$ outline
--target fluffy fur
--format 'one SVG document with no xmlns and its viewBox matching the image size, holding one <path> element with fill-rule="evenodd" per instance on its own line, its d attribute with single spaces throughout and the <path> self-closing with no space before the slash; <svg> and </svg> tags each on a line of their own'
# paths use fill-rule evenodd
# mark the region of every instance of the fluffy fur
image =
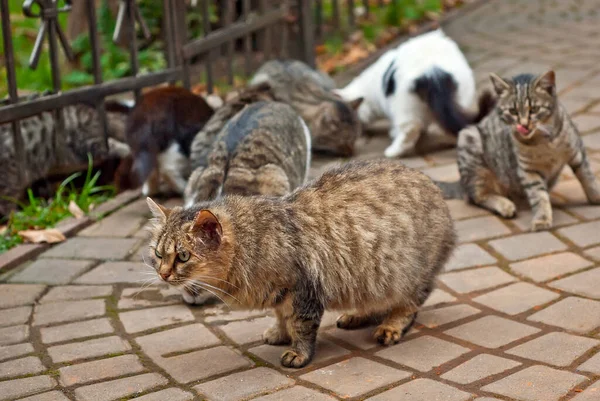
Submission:
<svg viewBox="0 0 600 401">
<path fill-rule="evenodd" d="M 516 206 L 509 198 L 526 197 L 533 211 L 532 231 L 547 229 L 552 226 L 552 211 L 549 192 L 565 165 L 569 165 L 582 185 L 590 204 L 600 204 L 600 188 L 590 167 L 584 146 L 577 129 L 565 109 L 557 99 L 554 72 L 550 71 L 540 76 L 525 74 L 516 76 L 511 79 L 503 79 L 492 73 L 491 78 L 499 98 L 497 109 L 477 125 L 469 127 L 460 132 L 458 143 L 458 162 L 461 179 L 459 183 L 447 183 L 442 185 L 446 197 L 461 197 L 465 193 L 472 202 L 507 218 L 516 216 Z"/>
<path fill-rule="evenodd" d="M 358 115 L 362 123 L 367 124 L 381 118 L 389 118 L 391 125 L 390 136 L 394 141 L 385 151 L 386 157 L 396 157 L 412 153 L 422 132 L 428 130 L 442 131 L 456 134 L 468 124 L 479 119 L 488 112 L 493 104 L 493 99 L 488 92 L 481 97 L 479 115 L 465 111 L 473 106 L 476 94 L 473 73 L 464 56 L 455 42 L 448 37 L 440 29 L 416 37 L 385 53 L 374 63 L 344 88 L 335 92 L 348 101 L 363 97 L 364 101 L 358 109 Z"/>
<path fill-rule="evenodd" d="M 263 335 L 267 344 L 292 344 L 280 359 L 283 366 L 298 368 L 307 365 L 314 355 L 316 336 L 324 310 L 352 311 L 338 318 L 338 328 L 353 329 L 375 322 L 381 323 L 374 332 L 375 339 L 385 345 L 397 343 L 414 322 L 417 311 L 432 291 L 435 277 L 447 261 L 455 244 L 455 234 L 451 217 L 440 191 L 427 176 L 396 161 L 355 162 L 327 171 L 318 179 L 283 197 L 252 197 L 226 196 L 211 202 L 199 203 L 188 209 L 162 207 L 147 199 L 156 221 L 150 245 L 151 262 L 162 279 L 171 285 L 191 289 L 205 289 L 229 302 L 250 309 L 274 308 L 278 321 Z"/>
</svg>

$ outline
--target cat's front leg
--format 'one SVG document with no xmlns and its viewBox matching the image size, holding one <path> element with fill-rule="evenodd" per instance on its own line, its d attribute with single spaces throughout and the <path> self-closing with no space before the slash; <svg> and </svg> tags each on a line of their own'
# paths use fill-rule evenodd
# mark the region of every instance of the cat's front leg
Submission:
<svg viewBox="0 0 600 401">
<path fill-rule="evenodd" d="M 414 151 L 417 142 L 420 136 L 423 126 L 420 122 L 416 120 L 400 124 L 394 123 L 391 130 L 390 134 L 394 139 L 391 145 L 386 148 L 384 155 L 389 158 L 393 158 L 407 155 Z"/>
<path fill-rule="evenodd" d="M 542 176 L 537 172 L 529 170 L 525 170 L 519 169 L 519 176 L 521 183 L 533 212 L 533 217 L 531 225 L 531 231 L 539 231 L 551 228 L 553 223 L 552 210 L 547 184 Z"/>
<path fill-rule="evenodd" d="M 600 204 L 600 187 L 591 168 L 584 149 L 582 148 L 569 163 L 571 168 L 581 184 L 588 200 L 592 204 Z"/>
</svg>

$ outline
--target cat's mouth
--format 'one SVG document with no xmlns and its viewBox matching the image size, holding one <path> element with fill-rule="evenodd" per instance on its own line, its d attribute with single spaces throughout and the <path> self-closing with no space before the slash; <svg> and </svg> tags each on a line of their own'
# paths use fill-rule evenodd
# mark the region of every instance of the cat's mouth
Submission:
<svg viewBox="0 0 600 401">
<path fill-rule="evenodd" d="M 531 132 L 531 130 L 525 126 L 520 124 L 517 124 L 516 127 L 516 131 L 521 135 L 525 137 L 527 137 Z"/>
</svg>

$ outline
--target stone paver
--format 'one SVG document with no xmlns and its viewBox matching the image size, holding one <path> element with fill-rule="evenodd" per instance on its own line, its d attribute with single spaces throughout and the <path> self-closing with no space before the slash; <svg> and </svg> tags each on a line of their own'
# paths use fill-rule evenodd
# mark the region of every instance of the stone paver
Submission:
<svg viewBox="0 0 600 401">
<path fill-rule="evenodd" d="M 455 250 L 452 257 L 445 266 L 445 271 L 449 271 L 458 270 L 470 267 L 495 264 L 497 260 L 487 252 L 485 251 L 479 246 L 475 244 L 468 243 L 459 245 Z"/>
<path fill-rule="evenodd" d="M 572 388 L 586 380 L 586 377 L 572 373 L 558 370 L 544 366 L 532 366 L 486 386 L 482 388 L 483 390 L 502 395 L 520 400 L 531 401 L 557 401 Z"/>
<path fill-rule="evenodd" d="M 144 369 L 138 357 L 134 355 L 124 355 L 115 357 L 63 367 L 59 369 L 60 378 L 59 383 L 65 387 L 82 384 L 94 381 L 114 378 L 125 375 L 142 372 Z"/>
<path fill-rule="evenodd" d="M 64 394 L 58 391 L 52 391 L 28 397 L 19 399 L 18 401 L 70 401 Z"/>
<path fill-rule="evenodd" d="M 487 316 L 462 325 L 449 330 L 445 331 L 446 334 L 472 343 L 487 348 L 497 348 L 541 331 L 534 327 L 496 316 Z"/>
<path fill-rule="evenodd" d="M 455 305 L 422 312 L 419 313 L 417 317 L 417 322 L 429 328 L 434 328 L 472 316 L 480 313 L 480 310 L 468 305 L 460 304 L 462 305 Z"/>
<path fill-rule="evenodd" d="M 51 288 L 46 295 L 40 299 L 40 303 L 44 303 L 62 301 L 72 301 L 92 298 L 105 297 L 111 295 L 113 290 L 112 286 L 96 286 L 74 285 L 72 286 L 60 286 Z"/>
<path fill-rule="evenodd" d="M 519 211 L 517 218 L 513 219 L 512 222 L 523 231 L 529 231 L 531 227 L 531 223 L 533 216 L 532 210 L 526 210 L 524 211 Z M 565 212 L 559 209 L 553 211 L 553 227 L 560 227 L 578 222 L 578 220 Z"/>
<path fill-rule="evenodd" d="M 127 333 L 135 333 L 155 328 L 194 320 L 194 317 L 188 308 L 183 305 L 176 305 L 174 306 L 168 306 L 157 308 L 138 310 L 120 313 L 120 319 Z"/>
<path fill-rule="evenodd" d="M 600 299 L 600 268 L 596 268 L 591 270 L 573 275 L 563 279 L 555 281 L 549 284 L 551 287 L 575 294 L 592 298 Z"/>
<path fill-rule="evenodd" d="M 336 399 L 331 396 L 321 393 L 312 389 L 300 386 L 296 386 L 289 389 L 284 390 L 268 395 L 256 398 L 252 401 L 277 401 L 281 400 L 292 401 L 335 401 Z"/>
<path fill-rule="evenodd" d="M 586 333 L 600 326 L 600 302 L 576 297 L 569 297 L 558 302 L 530 316 L 528 320 L 534 321 L 556 326 L 579 333 Z"/>
<path fill-rule="evenodd" d="M 474 301 L 487 306 L 498 311 L 511 315 L 515 315 L 526 311 L 536 306 L 545 304 L 558 298 L 559 294 L 536 286 L 528 283 L 519 282 L 485 294 L 473 299 Z"/>
<path fill-rule="evenodd" d="M 440 289 L 434 289 L 434 290 L 424 304 L 423 307 L 429 307 L 447 303 L 452 302 L 456 300 L 456 298 L 444 291 Z"/>
<path fill-rule="evenodd" d="M 448 200 L 447 203 L 450 209 L 451 215 L 454 220 L 460 220 L 473 217 L 478 217 L 491 214 L 484 209 L 474 206 L 462 200 L 455 199 L 457 200 Z"/>
<path fill-rule="evenodd" d="M 455 225 L 459 240 L 462 243 L 475 241 L 495 237 L 506 235 L 511 233 L 510 229 L 502 223 L 500 219 L 494 216 L 485 216 L 487 217 L 482 217 L 465 220 L 457 221 Z"/>
<path fill-rule="evenodd" d="M 327 340 L 320 338 L 317 340 L 316 353 L 313 360 L 313 364 L 320 364 L 328 360 L 350 354 L 350 352 L 342 347 Z M 285 350 L 289 348 L 289 346 L 279 346 L 262 345 L 249 349 L 248 351 L 269 363 L 275 366 L 281 366 L 280 363 L 281 356 Z M 289 371 L 296 371 L 293 369 L 283 369 Z M 375 344 L 375 340 L 370 340 Z"/>
<path fill-rule="evenodd" d="M 167 379 L 156 373 L 149 373 L 140 375 L 91 385 L 77 388 L 74 395 L 81 401 L 109 401 L 138 394 L 163 385 L 167 384 Z"/>
<path fill-rule="evenodd" d="M 75 237 L 63 243 L 53 247 L 41 255 L 41 257 L 66 258 L 71 259 L 86 259 L 109 260 L 121 260 L 126 258 L 129 254 L 131 249 L 138 243 L 139 239 L 129 238 L 93 238 Z"/>
<path fill-rule="evenodd" d="M 507 259 L 511 261 L 519 260 L 557 251 L 563 251 L 567 249 L 567 245 L 562 242 L 551 234 L 547 232 L 537 232 L 518 235 L 507 238 L 495 240 L 489 243 L 495 250 L 503 255 Z"/>
<path fill-rule="evenodd" d="M 495 287 L 515 281 L 517 279 L 497 267 L 485 267 L 458 272 L 454 272 L 441 275 L 440 279 L 442 282 L 453 290 L 459 293 L 468 293 Z"/>
<path fill-rule="evenodd" d="M 423 336 L 416 339 L 404 342 L 384 350 L 376 353 L 375 355 L 384 358 L 420 371 L 425 372 L 450 361 L 472 350 L 431 336 Z"/>
<path fill-rule="evenodd" d="M 458 401 L 465 401 L 471 398 L 470 394 L 445 384 L 440 383 L 429 379 L 417 379 L 368 399 L 374 401 L 393 401 L 397 400 L 410 401 L 430 401 L 435 400 Z"/>
<path fill-rule="evenodd" d="M 113 336 L 62 345 L 53 346 L 48 348 L 48 353 L 55 363 L 65 362 L 102 356 L 110 354 L 125 352 L 131 349 L 130 344 L 125 340 L 117 336 Z"/>
<path fill-rule="evenodd" d="M 514 368 L 522 364 L 519 362 L 487 354 L 480 354 L 442 375 L 441 378 L 454 382 L 462 384 L 468 384 L 485 378 L 490 376 L 495 375 Z"/>
<path fill-rule="evenodd" d="M 170 388 L 163 390 L 159 391 L 135 398 L 136 401 L 166 401 L 164 400 L 173 401 L 191 401 L 194 399 L 194 395 L 190 393 L 177 388 Z"/>
<path fill-rule="evenodd" d="M 159 356 L 193 350 L 221 344 L 220 340 L 204 326 L 200 324 L 189 325 L 139 337 L 135 340 L 148 354 Z"/>
<path fill-rule="evenodd" d="M 71 280 L 87 270 L 91 267 L 94 261 L 61 259 L 39 259 L 11 278 L 9 281 L 17 283 L 21 282 L 32 283 L 40 283 L 57 285 L 69 283 Z"/>
<path fill-rule="evenodd" d="M 2 328 L 0 328 L 0 345 L 6 345 L 18 343 L 27 340 L 29 336 L 30 331 L 29 326 L 25 325 L 19 325 Z"/>
<path fill-rule="evenodd" d="M 46 285 L 32 284 L 0 284 L 0 309 L 6 308 L 10 308 L 23 305 L 30 305 L 34 303 L 46 289 Z"/>
<path fill-rule="evenodd" d="M 33 394 L 52 389 L 56 386 L 56 381 L 52 378 L 48 376 L 35 376 L 13 380 L 0 382 L 0 400 L 13 400 L 19 398 L 28 396 Z"/>
<path fill-rule="evenodd" d="M 140 285 L 144 283 L 157 278 L 157 276 L 148 274 L 152 272 L 149 267 L 145 266 L 142 262 L 130 262 L 125 261 L 121 262 L 109 262 L 101 264 L 74 281 L 78 284 L 101 284 L 130 283 Z"/>
<path fill-rule="evenodd" d="M 509 354 L 546 363 L 556 366 L 568 366 L 575 360 L 600 343 L 600 341 L 584 337 L 576 336 L 565 333 L 558 333 L 554 332 L 540 337 L 505 351 Z M 557 350 L 557 352 L 547 352 L 552 349 Z"/>
<path fill-rule="evenodd" d="M 380 387 L 405 379 L 410 376 L 409 372 L 393 368 L 359 357 L 356 357 L 322 368 L 300 376 L 300 378 L 309 382 L 316 384 L 333 392 L 343 398 L 355 397 L 366 393 Z"/>
<path fill-rule="evenodd" d="M 32 311 L 32 306 L 22 306 L 22 307 L 0 310 L 0 327 L 10 326 L 14 325 L 27 323 Z"/>
<path fill-rule="evenodd" d="M 104 315 L 106 311 L 105 300 L 84 300 L 82 301 L 70 301 L 50 303 L 37 305 L 34 310 L 33 325 L 35 326 L 51 324 L 77 320 L 81 320 Z"/>
<path fill-rule="evenodd" d="M 238 373 L 199 385 L 193 388 L 201 395 L 212 401 L 234 401 L 248 398 L 292 386 L 296 382 L 292 379 L 288 378 L 274 370 L 263 367 L 260 367 L 255 369 Z"/>
<path fill-rule="evenodd" d="M 571 401 L 597 401 L 600 397 L 600 381 L 597 381 L 588 387 L 582 392 L 575 396 Z"/>
<path fill-rule="evenodd" d="M 154 287 L 141 289 L 139 288 L 125 288 L 121 294 L 118 304 L 118 309 L 135 309 L 144 307 L 159 306 L 181 303 L 182 298 L 181 293 L 178 289 L 171 287 L 164 288 Z"/>
<path fill-rule="evenodd" d="M 60 342 L 82 338 L 95 336 L 114 332 L 114 328 L 111 324 L 109 318 L 101 318 L 80 322 L 72 323 L 56 326 L 41 328 L 40 330 L 42 342 L 48 344 Z"/>
<path fill-rule="evenodd" d="M 239 344 L 246 344 L 258 341 L 262 341 L 262 336 L 265 330 L 272 326 L 276 320 L 272 317 L 268 316 L 245 321 L 237 322 L 233 322 L 223 326 L 221 326 L 221 330 L 230 338 L 235 342 Z"/>
<path fill-rule="evenodd" d="M 34 350 L 32 344 L 28 343 L 19 344 L 0 346 L 0 361 L 2 361 L 25 355 L 33 352 Z"/>
<path fill-rule="evenodd" d="M 14 377 L 39 373 L 45 370 L 45 369 L 39 358 L 31 356 L 6 362 L 0 363 L 0 379 L 4 379 Z"/>
<path fill-rule="evenodd" d="M 584 247 L 600 243 L 600 237 L 598 234 L 600 231 L 600 221 L 596 221 L 572 226 L 558 230 L 558 233 L 562 235 L 580 247 Z"/>
<path fill-rule="evenodd" d="M 560 277 L 561 276 L 570 273 L 592 266 L 592 263 L 578 255 L 570 252 L 565 252 L 536 258 L 510 264 L 511 271 L 537 282 L 542 282 Z"/>
<path fill-rule="evenodd" d="M 600 375 L 600 353 L 596 353 L 596 354 L 578 367 L 577 370 L 585 372 L 592 372 L 597 374 Z"/>
</svg>

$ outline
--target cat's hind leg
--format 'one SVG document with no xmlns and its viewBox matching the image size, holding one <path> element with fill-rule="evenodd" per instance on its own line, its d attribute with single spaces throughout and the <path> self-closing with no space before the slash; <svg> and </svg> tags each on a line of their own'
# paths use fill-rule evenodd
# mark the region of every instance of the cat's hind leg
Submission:
<svg viewBox="0 0 600 401">
<path fill-rule="evenodd" d="M 415 322 L 417 314 L 417 309 L 403 306 L 391 308 L 381 324 L 378 326 L 373 335 L 374 339 L 382 345 L 392 345 L 398 343 L 404 335 L 408 332 Z"/>
<path fill-rule="evenodd" d="M 588 200 L 592 204 L 600 204 L 600 187 L 593 171 L 592 170 L 582 144 L 582 148 L 569 163 L 571 168 L 580 182 Z"/>
<path fill-rule="evenodd" d="M 336 324 L 338 328 L 348 330 L 353 330 L 362 328 L 370 326 L 377 324 L 381 322 L 385 314 L 380 313 L 370 314 L 356 312 L 354 313 L 345 313 L 338 317 Z"/>
<path fill-rule="evenodd" d="M 400 123 L 394 122 L 391 131 L 390 136 L 394 137 L 392 144 L 385 149 L 384 155 L 389 158 L 393 158 L 406 155 L 414 151 L 417 142 L 423 129 L 423 125 L 421 121 L 417 120 L 413 120 Z"/>
</svg>

